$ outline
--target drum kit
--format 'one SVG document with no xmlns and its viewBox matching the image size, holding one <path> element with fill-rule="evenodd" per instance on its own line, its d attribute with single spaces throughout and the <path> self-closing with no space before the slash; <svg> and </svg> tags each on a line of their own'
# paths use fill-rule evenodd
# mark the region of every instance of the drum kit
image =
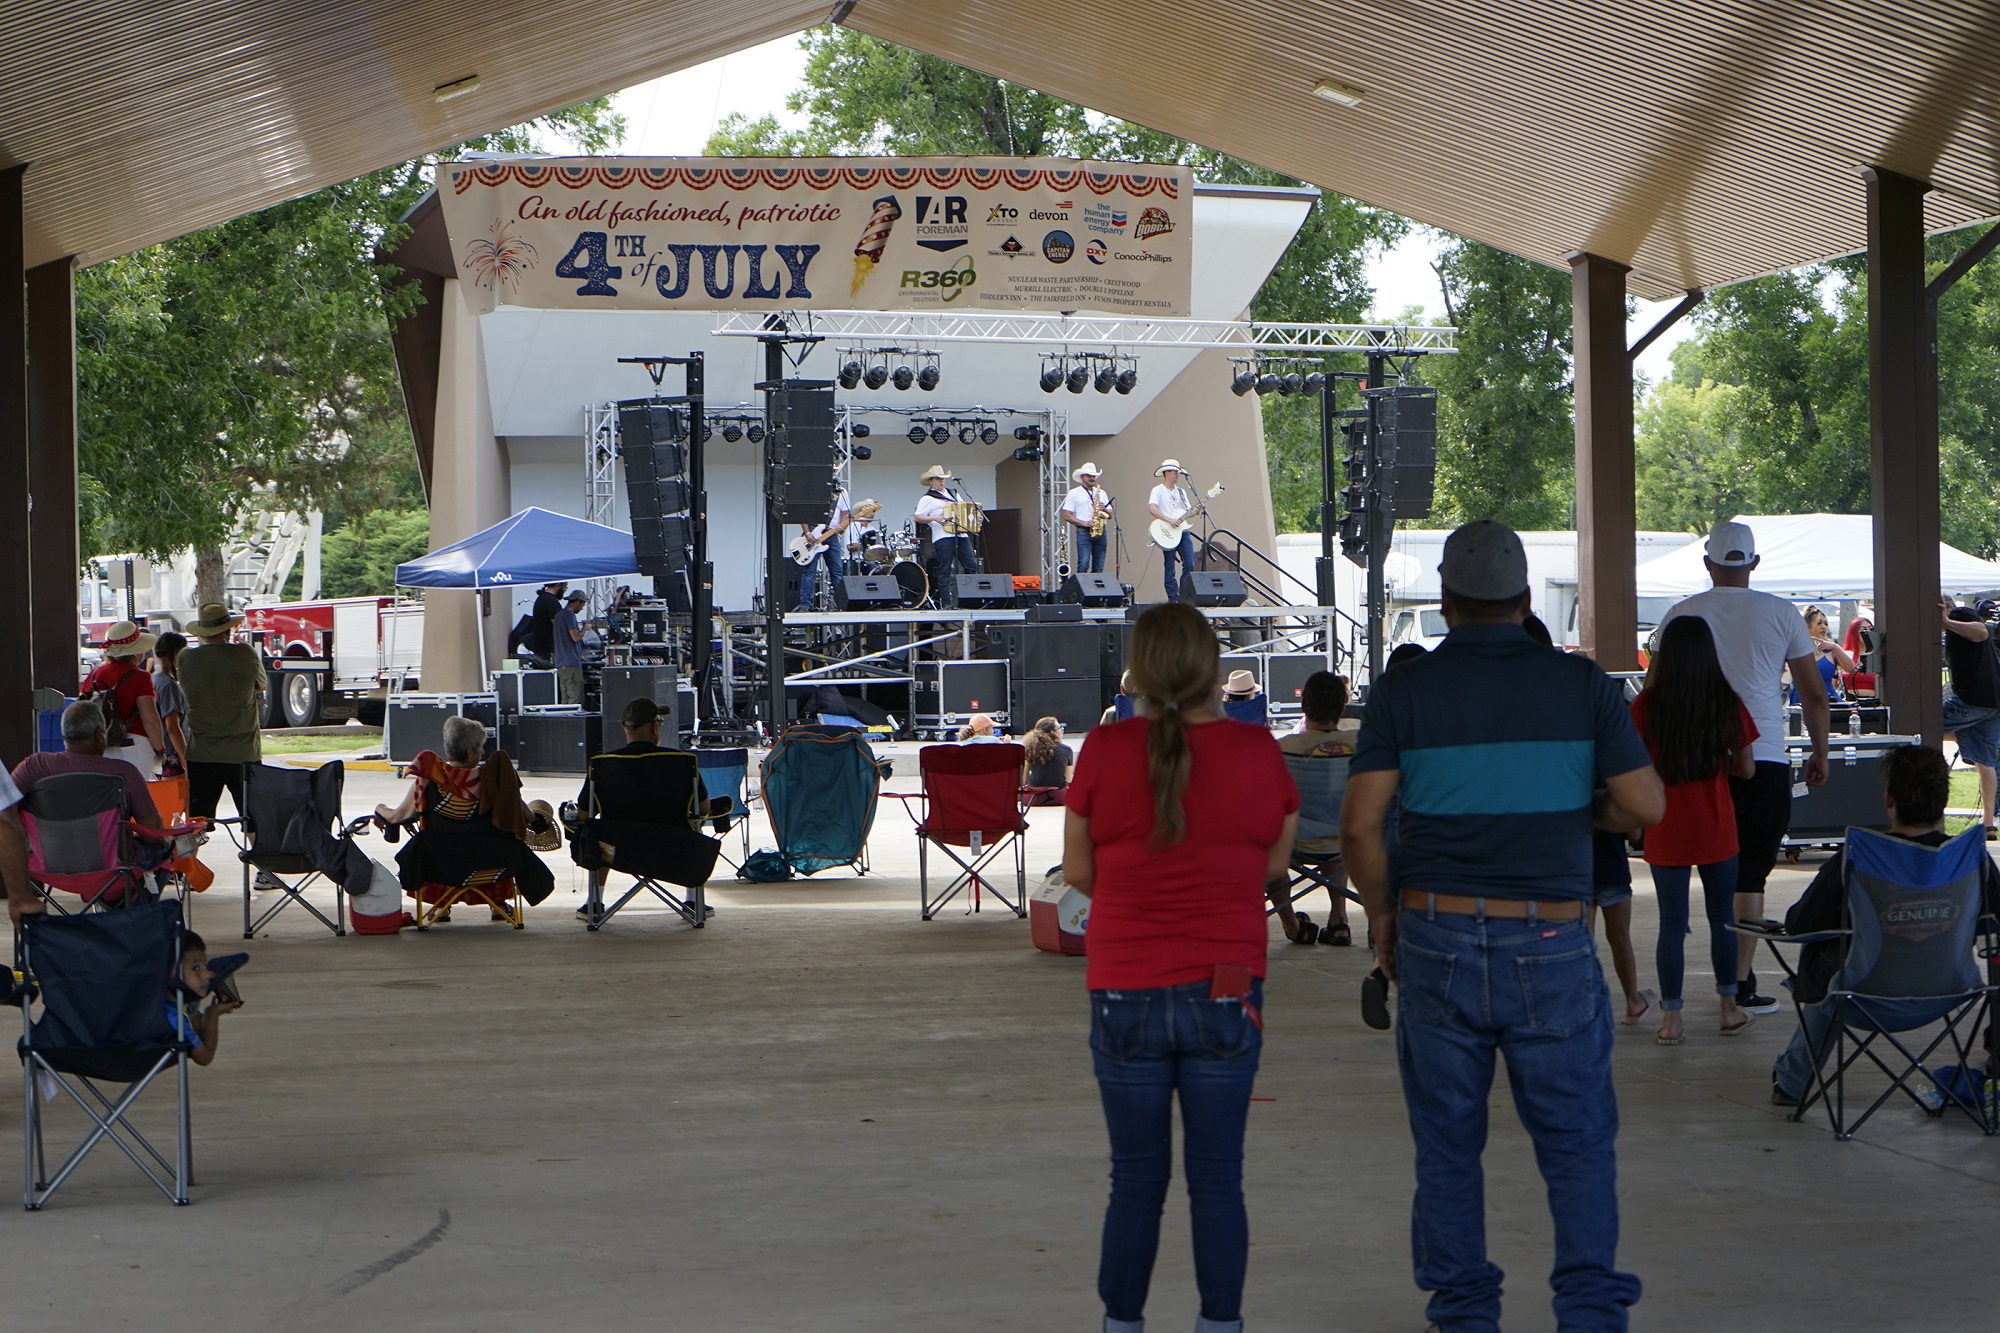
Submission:
<svg viewBox="0 0 2000 1333">
<path fill-rule="evenodd" d="M 867 531 L 862 535 L 862 568 L 856 572 L 894 579 L 902 593 L 900 604 L 903 609 L 916 610 L 928 605 L 930 594 L 929 578 L 918 558 L 920 547 L 915 523 L 912 519 L 899 529 Z"/>
</svg>

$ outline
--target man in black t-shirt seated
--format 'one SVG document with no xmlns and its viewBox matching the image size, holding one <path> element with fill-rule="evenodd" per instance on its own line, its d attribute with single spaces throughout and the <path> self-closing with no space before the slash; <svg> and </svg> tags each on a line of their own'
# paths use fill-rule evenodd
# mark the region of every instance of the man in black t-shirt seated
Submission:
<svg viewBox="0 0 2000 1333">
<path fill-rule="evenodd" d="M 1796 1105 L 1811 1085 L 1813 1064 L 1809 1046 L 1822 1048 L 1833 1019 L 1823 1002 L 1846 956 L 1849 939 L 1844 936 L 1803 946 L 1793 987 L 1802 1008 L 1803 1023 L 1773 1066 L 1773 1101 L 1780 1105 Z M 1950 840 L 1942 828 L 1949 789 L 1949 769 L 1939 750 L 1915 745 L 1892 750 L 1882 762 L 1890 834 L 1931 848 Z M 1837 853 L 1821 867 L 1805 893 L 1786 914 L 1785 931 L 1794 935 L 1843 929 L 1846 898 L 1843 854 Z M 1980 871 L 1983 914 L 2000 915 L 2000 871 L 1988 857 Z"/>
<path fill-rule="evenodd" d="M 1957 607 L 1948 595 L 1938 601 L 1943 614 L 1944 644 L 1949 680 L 1943 703 L 1943 730 L 1953 735 L 1960 755 L 1978 774 L 1981 800 L 1981 819 L 1989 841 L 1995 840 L 1996 764 L 2000 764 L 2000 646 L 1993 638 L 1990 622 L 2000 603 L 1984 599 L 1974 607 Z"/>
</svg>

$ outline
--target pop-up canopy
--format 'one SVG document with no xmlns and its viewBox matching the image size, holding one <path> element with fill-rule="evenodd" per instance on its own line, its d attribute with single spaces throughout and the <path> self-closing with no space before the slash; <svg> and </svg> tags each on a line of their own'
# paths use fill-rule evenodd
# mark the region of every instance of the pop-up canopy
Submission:
<svg viewBox="0 0 2000 1333">
<path fill-rule="evenodd" d="M 453 589 L 480 589 L 534 586 L 551 582 L 624 576 L 638 572 L 634 540 L 630 533 L 532 506 L 475 535 L 396 567 L 396 586 Z"/>
<path fill-rule="evenodd" d="M 1751 578 L 1751 587 L 1783 597 L 1872 598 L 1874 589 L 1872 517 L 1868 515 L 1805 514 L 1764 516 L 1738 515 L 1735 520 L 1751 527 L 1760 561 Z M 1706 542 L 1696 541 L 1640 565 L 1636 572 L 1639 597 L 1673 597 L 1690 595 L 1712 586 L 1703 562 Z M 1959 592 L 2000 588 L 2000 563 L 1981 560 L 1941 542 L 1939 552 L 1942 590 Z"/>
</svg>

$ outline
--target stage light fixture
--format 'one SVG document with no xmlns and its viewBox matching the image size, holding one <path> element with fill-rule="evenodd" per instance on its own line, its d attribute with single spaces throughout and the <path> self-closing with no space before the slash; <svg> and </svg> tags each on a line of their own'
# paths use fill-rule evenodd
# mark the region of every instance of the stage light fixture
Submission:
<svg viewBox="0 0 2000 1333">
<path fill-rule="evenodd" d="M 1258 395 L 1265 396 L 1277 391 L 1281 386 L 1281 380 L 1276 374 L 1266 371 L 1258 376 L 1255 385 L 1255 390 Z"/>
<path fill-rule="evenodd" d="M 934 444 L 943 445 L 950 440 L 950 431 L 948 426 L 941 424 L 934 426 L 930 433 L 930 438 Z"/>
<path fill-rule="evenodd" d="M 926 392 L 936 390 L 941 378 L 941 371 L 938 361 L 934 358 L 926 363 L 917 371 L 916 382 L 919 389 Z"/>
<path fill-rule="evenodd" d="M 1231 382 L 1231 392 L 1240 397 L 1249 393 L 1255 386 L 1258 378 L 1254 370 L 1246 368 L 1236 372 Z"/>
<path fill-rule="evenodd" d="M 1115 386 L 1118 372 L 1113 364 L 1108 362 L 1099 366 L 1093 377 L 1093 387 L 1101 394 L 1109 394 Z"/>
<path fill-rule="evenodd" d="M 981 443 L 988 446 L 996 445 L 1001 437 L 996 423 L 987 422 L 980 429 L 979 436 Z"/>
<path fill-rule="evenodd" d="M 712 420 L 705 420 L 702 428 L 701 439 L 704 444 L 711 441 L 715 433 L 715 426 Z"/>
<path fill-rule="evenodd" d="M 919 424 L 913 424 L 908 428 L 907 437 L 912 444 L 922 444 L 930 437 L 925 427 Z"/>
<path fill-rule="evenodd" d="M 1012 454 L 1013 461 L 1023 462 L 1037 462 L 1044 456 L 1044 449 L 1039 445 L 1024 445 L 1015 449 Z"/>
<path fill-rule="evenodd" d="M 1297 394 L 1304 391 L 1304 377 L 1294 369 L 1283 376 L 1280 383 L 1280 393 L 1287 395 Z"/>
<path fill-rule="evenodd" d="M 1322 371 L 1314 371 L 1304 376 L 1304 390 L 1308 393 L 1317 394 L 1324 391 L 1327 383 L 1327 376 Z"/>
<path fill-rule="evenodd" d="M 957 433 L 958 438 L 961 444 L 970 446 L 975 442 L 976 436 L 975 426 L 970 423 L 964 423 L 959 426 Z"/>
<path fill-rule="evenodd" d="M 1064 372 L 1060 363 L 1053 361 L 1044 362 L 1039 381 L 1041 389 L 1046 393 L 1052 394 L 1064 383 Z"/>
<path fill-rule="evenodd" d="M 1013 438 L 1024 441 L 1031 442 L 1039 441 L 1043 435 L 1043 428 L 1036 424 L 1016 426 L 1013 432 Z"/>
<path fill-rule="evenodd" d="M 891 382 L 897 391 L 906 391 L 911 388 L 915 380 L 915 372 L 913 368 L 907 365 L 899 365 L 894 370 L 891 376 Z"/>
<path fill-rule="evenodd" d="M 745 434 L 747 440 L 754 444 L 762 443 L 765 437 L 765 429 L 762 422 L 752 419 L 746 429 Z"/>
<path fill-rule="evenodd" d="M 886 360 L 870 364 L 863 375 L 863 382 L 868 389 L 875 390 L 880 390 L 888 381 L 890 373 Z"/>
<path fill-rule="evenodd" d="M 1064 382 L 1069 392 L 1080 395 L 1090 383 L 1091 373 L 1088 364 L 1080 362 L 1070 368 Z"/>
<path fill-rule="evenodd" d="M 867 438 L 871 433 L 871 427 L 865 422 L 851 422 L 849 428 L 850 438 Z"/>
<path fill-rule="evenodd" d="M 841 366 L 838 376 L 839 387 L 851 390 L 859 385 L 865 372 L 865 368 L 859 360 L 850 359 Z"/>
<path fill-rule="evenodd" d="M 1129 365 L 1118 373 L 1115 386 L 1117 392 L 1122 395 L 1129 395 L 1136 387 L 1138 380 L 1136 365 Z"/>
<path fill-rule="evenodd" d="M 731 418 L 722 428 L 722 436 L 726 442 L 735 443 L 741 440 L 743 431 L 740 421 Z"/>
<path fill-rule="evenodd" d="M 866 461 L 872 458 L 872 449 L 864 444 L 857 444 L 850 447 L 850 457 L 855 461 Z"/>
</svg>

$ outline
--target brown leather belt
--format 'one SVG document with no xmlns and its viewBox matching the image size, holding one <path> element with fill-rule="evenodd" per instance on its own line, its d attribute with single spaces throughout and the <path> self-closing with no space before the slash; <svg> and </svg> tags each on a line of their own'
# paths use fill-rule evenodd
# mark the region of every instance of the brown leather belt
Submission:
<svg viewBox="0 0 2000 1333">
<path fill-rule="evenodd" d="M 1483 898 L 1405 889 L 1401 895 L 1401 907 L 1417 911 L 1521 920 L 1532 919 L 1552 921 L 1583 920 L 1587 904 L 1577 900 L 1535 901 L 1501 898 Z"/>
</svg>

